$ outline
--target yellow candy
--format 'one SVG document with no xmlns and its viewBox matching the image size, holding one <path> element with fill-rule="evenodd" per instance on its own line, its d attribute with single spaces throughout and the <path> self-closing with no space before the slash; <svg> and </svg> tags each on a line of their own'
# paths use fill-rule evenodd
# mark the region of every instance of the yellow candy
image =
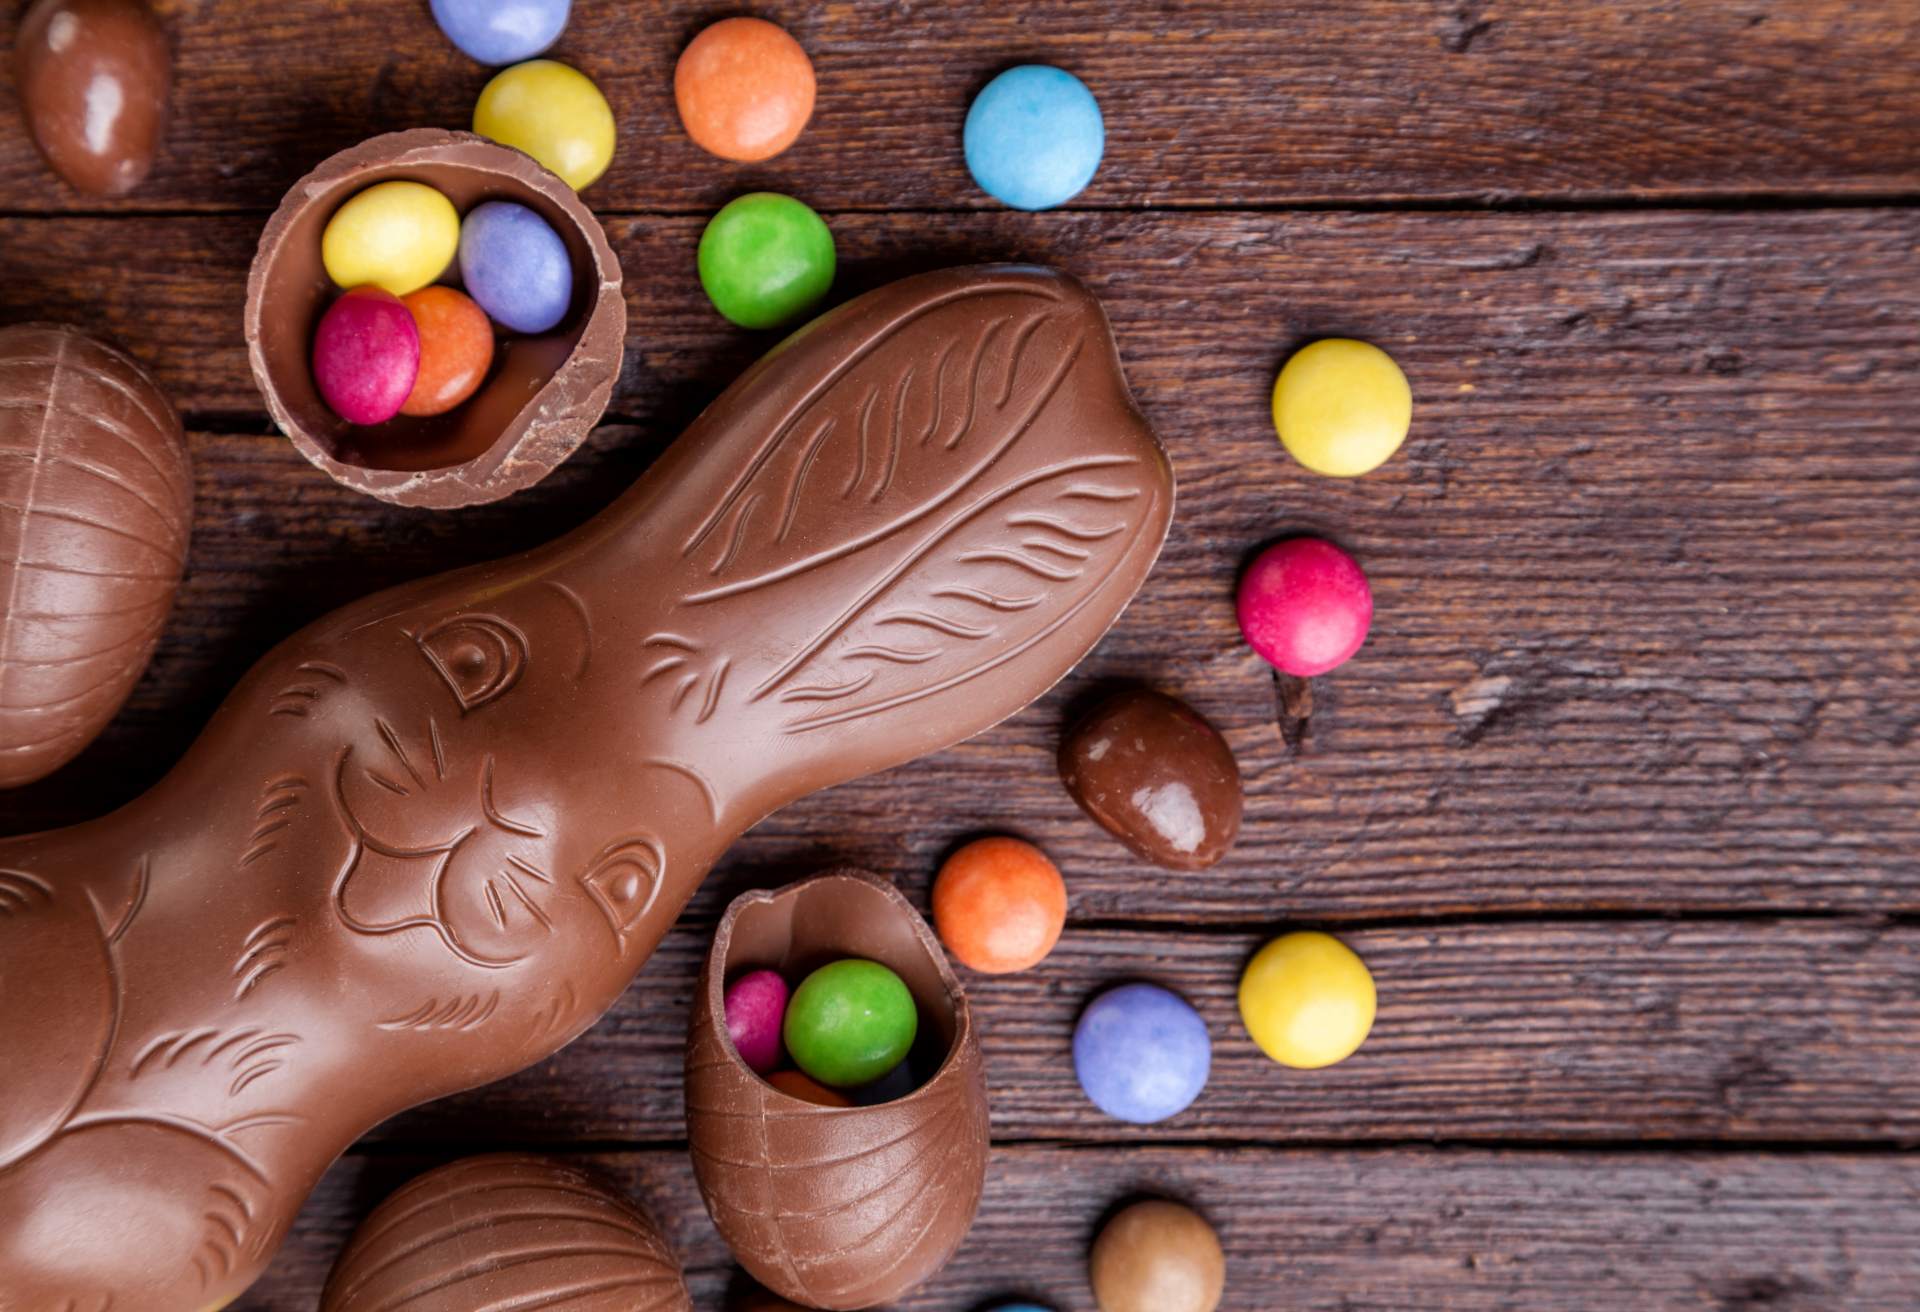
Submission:
<svg viewBox="0 0 1920 1312">
<path fill-rule="evenodd" d="M 410 181 L 389 181 L 370 186 L 347 201 L 330 218 L 322 236 L 322 257 L 328 275 L 343 289 L 373 284 L 399 297 L 427 285 L 444 273 L 457 253 L 460 219 L 451 202 L 434 188 Z"/>
<path fill-rule="evenodd" d="M 592 81 L 572 67 L 550 60 L 532 60 L 500 71 L 484 88 L 474 109 L 474 132 L 529 154 L 578 191 L 600 177 L 611 161 L 615 138 L 614 118 L 608 103 Z"/>
<path fill-rule="evenodd" d="M 1281 441 L 1296 460 L 1315 473 L 1348 478 L 1365 474 L 1389 459 L 1405 439 L 1411 420 L 1411 392 L 1404 374 L 1389 355 L 1369 343 L 1346 339 L 1325 339 L 1306 346 L 1289 359 L 1275 382 L 1272 398 L 1273 420 Z"/>
<path fill-rule="evenodd" d="M 1358 956 L 1336 938 L 1316 932 L 1294 932 L 1271 941 L 1257 953 L 1241 978 L 1239 993 L 1241 1017 L 1256 1044 L 1276 1062 L 1302 1070 L 1330 1066 L 1350 1056 L 1368 1036 L 1375 1015 L 1376 997 L 1372 976 Z"/>
</svg>

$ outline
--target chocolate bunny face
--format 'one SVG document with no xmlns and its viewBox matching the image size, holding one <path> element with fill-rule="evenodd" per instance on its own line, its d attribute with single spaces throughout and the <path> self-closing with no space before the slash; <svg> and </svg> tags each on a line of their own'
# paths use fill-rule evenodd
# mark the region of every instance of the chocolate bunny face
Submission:
<svg viewBox="0 0 1920 1312">
<path fill-rule="evenodd" d="M 1096 641 L 1145 579 L 1172 515 L 1172 471 L 1126 391 L 1103 313 L 1082 287 L 1045 269 L 989 268 L 935 273 L 880 289 L 823 317 L 786 340 L 728 390 L 616 505 L 566 538 L 518 557 L 401 587 L 336 612 L 286 641 L 250 672 L 182 762 L 150 794 L 103 821 L 0 843 L 0 1045 L 13 1080 L 0 1107 L 0 1289 L 25 1291 L 26 1306 L 117 1303 L 165 1312 L 200 1312 L 233 1296 L 259 1272 L 317 1176 L 344 1146 L 385 1115 L 537 1062 L 586 1027 L 618 996 L 731 839 L 786 801 L 957 742 L 1019 709 L 1065 673 Z"/>
</svg>

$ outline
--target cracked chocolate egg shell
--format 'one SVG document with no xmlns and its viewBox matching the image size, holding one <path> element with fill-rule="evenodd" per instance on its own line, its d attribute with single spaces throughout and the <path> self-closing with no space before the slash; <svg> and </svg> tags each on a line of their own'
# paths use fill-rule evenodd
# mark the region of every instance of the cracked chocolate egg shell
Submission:
<svg viewBox="0 0 1920 1312">
<path fill-rule="evenodd" d="M 321 1303 L 321 1312 L 505 1312 L 536 1307 L 557 1312 L 693 1312 L 677 1257 L 644 1211 L 599 1175 L 558 1160 L 525 1154 L 501 1154 L 464 1159 L 422 1175 L 392 1195 L 364 1221 L 332 1269 Z"/>
<path fill-rule="evenodd" d="M 141 367 L 126 355 L 66 325 L 27 324 L 0 329 L 0 483 L 0 568 L 7 605 L 0 615 L 0 787 L 41 779 L 77 755 L 112 719 L 145 669 L 172 605 L 184 568 L 192 510 L 192 474 L 182 425 L 167 398 Z"/>
<path fill-rule="evenodd" d="M 695 1000 L 687 1050 L 686 1095 L 690 1149 L 701 1193 L 715 1224 L 742 1266 L 768 1290 L 811 1307 L 838 1310 L 867 1308 L 903 1295 L 941 1269 L 966 1237 L 981 1198 L 990 1135 L 983 1065 L 967 999 L 927 923 L 892 885 L 863 872 L 837 869 L 776 891 L 747 892 L 730 904 L 717 929 Z M 731 977 L 762 966 L 798 979 L 822 964 L 848 956 L 875 960 L 897 972 L 916 998 L 924 1029 L 946 1050 L 928 1081 L 904 1097 L 867 1107 L 829 1108 L 802 1102 L 776 1090 L 747 1067 L 726 1037 L 723 988 Z"/>
<path fill-rule="evenodd" d="M 462 132 L 422 129 L 377 136 L 329 158 L 291 188 L 262 233 L 248 282 L 244 327 L 254 376 L 275 422 L 308 459 L 347 486 L 394 503 L 444 509 L 492 501 L 537 483 L 580 445 L 605 409 L 620 370 L 627 321 L 619 266 L 599 222 L 565 182 L 519 151 Z M 311 370 L 312 338 L 320 316 L 341 292 L 326 275 L 321 252 L 321 233 L 338 207 L 375 183 L 395 180 L 422 182 L 444 193 L 462 215 L 484 200 L 508 200 L 531 208 L 549 223 L 567 248 L 574 275 L 573 303 L 556 329 L 537 335 L 502 335 L 489 375 L 472 397 L 443 415 L 401 416 L 378 425 L 355 426 L 336 416 L 321 397 Z"/>
</svg>

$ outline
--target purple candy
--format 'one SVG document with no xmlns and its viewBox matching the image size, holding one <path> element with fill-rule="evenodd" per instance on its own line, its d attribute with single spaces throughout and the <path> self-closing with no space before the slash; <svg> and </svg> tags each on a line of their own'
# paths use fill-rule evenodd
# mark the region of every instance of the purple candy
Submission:
<svg viewBox="0 0 1920 1312">
<path fill-rule="evenodd" d="M 573 295 L 573 270 L 565 245 L 551 225 L 531 208 L 511 202 L 489 201 L 474 207 L 462 222 L 457 260 L 466 291 L 496 323 L 514 332 L 533 334 L 553 329 L 567 314 Z"/>
<path fill-rule="evenodd" d="M 355 425 L 376 425 L 396 416 L 416 382 L 420 351 L 419 333 L 411 313 L 399 298 L 377 287 L 365 286 L 350 290 L 334 302 L 322 316 L 313 338 L 312 373 L 323 400 L 342 418 Z"/>
<path fill-rule="evenodd" d="M 1164 1120 L 1187 1108 L 1204 1088 L 1210 1069 L 1210 1039 L 1203 1019 L 1183 998 L 1159 986 L 1137 982 L 1110 989 L 1091 1002 L 1078 1023 L 1072 1044 L 1077 1076 L 1086 1094 L 1103 1112 L 1123 1121 L 1146 1124 Z"/>
<path fill-rule="evenodd" d="M 728 1034 L 741 1058 L 755 1073 L 766 1074 L 778 1067 L 783 1054 L 782 1030 L 789 994 L 787 982 L 775 970 L 761 969 L 743 976 L 727 989 L 724 996 L 724 1009 Z"/>
</svg>

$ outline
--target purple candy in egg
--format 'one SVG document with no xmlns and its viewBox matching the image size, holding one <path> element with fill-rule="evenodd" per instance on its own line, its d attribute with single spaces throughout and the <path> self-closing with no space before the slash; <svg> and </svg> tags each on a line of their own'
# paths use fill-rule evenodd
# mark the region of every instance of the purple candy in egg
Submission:
<svg viewBox="0 0 1920 1312">
<path fill-rule="evenodd" d="M 411 391 L 417 378 L 420 350 L 418 331 L 413 316 L 399 298 L 377 287 L 365 286 L 352 289 L 336 300 L 323 315 L 314 335 L 312 361 L 314 379 L 323 399 L 340 417 L 355 425 L 376 425 L 396 416 Z"/>
<path fill-rule="evenodd" d="M 782 1055 L 782 1031 L 789 993 L 786 981 L 775 970 L 761 969 L 743 976 L 728 988 L 724 996 L 724 1009 L 728 1034 L 741 1058 L 756 1073 L 767 1074 L 779 1065 Z"/>
<path fill-rule="evenodd" d="M 489 201 L 474 207 L 462 222 L 457 262 L 468 294 L 501 326 L 517 333 L 543 333 L 557 326 L 566 315 L 573 296 L 573 270 L 564 242 L 545 219 L 528 207 L 511 202 Z"/>
</svg>

